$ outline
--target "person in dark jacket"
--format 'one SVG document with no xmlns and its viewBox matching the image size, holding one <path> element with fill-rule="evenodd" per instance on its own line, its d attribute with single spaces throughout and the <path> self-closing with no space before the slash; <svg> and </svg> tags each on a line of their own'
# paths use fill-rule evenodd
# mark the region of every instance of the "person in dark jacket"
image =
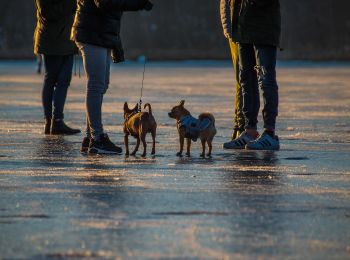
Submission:
<svg viewBox="0 0 350 260">
<path fill-rule="evenodd" d="M 68 127 L 63 120 L 64 116 L 63 112 L 69 85 L 70 85 L 73 65 L 73 57 L 77 49 L 73 41 L 70 40 L 70 32 L 74 17 L 76 8 L 76 0 L 36 0 L 37 22 L 34 37 L 34 53 L 41 56 L 42 54 L 45 68 L 45 74 L 42 95 L 42 100 L 45 118 L 45 126 L 44 130 L 45 134 L 75 134 L 80 132 L 80 130 Z"/>
<path fill-rule="evenodd" d="M 79 49 L 82 54 L 84 67 L 87 77 L 86 106 L 86 115 L 87 120 L 86 135 L 82 142 L 81 152 L 105 154 L 118 154 L 122 152 L 122 149 L 111 142 L 108 136 L 104 131 L 102 123 L 102 116 L 101 109 L 104 95 L 108 89 L 110 72 L 110 55 L 115 63 L 124 61 L 124 54 L 120 34 L 121 19 L 124 11 L 152 10 L 153 4 L 147 0 L 79 0 L 71 35 L 71 39 L 75 41 Z"/>
<path fill-rule="evenodd" d="M 234 126 L 232 135 L 231 140 L 236 139 L 244 131 L 245 121 L 243 113 L 243 107 L 242 90 L 241 86 L 239 82 L 239 57 L 238 44 L 232 40 L 232 23 L 234 10 L 233 9 L 235 0 L 220 0 L 220 13 L 223 31 L 224 35 L 228 40 L 229 45 L 231 53 L 234 71 L 235 77 L 235 95 L 234 102 L 235 104 L 233 120 Z M 252 83 L 258 85 L 255 71 L 252 71 L 251 79 L 255 81 Z M 229 147 L 231 142 L 224 143 L 224 148 Z"/>
<path fill-rule="evenodd" d="M 278 87 L 276 77 L 276 63 L 277 49 L 279 45 L 281 30 L 281 24 L 280 5 L 279 0 L 235 0 L 234 7 L 232 34 L 232 40 L 238 42 L 240 75 L 239 77 L 243 95 L 243 112 L 245 119 L 245 130 L 239 137 L 232 141 L 226 148 L 235 149 L 270 150 L 279 150 L 279 142 L 278 138 L 275 134 L 276 120 L 278 113 Z M 264 125 L 264 130 L 263 134 L 259 136 L 257 131 L 258 115 L 260 107 L 259 94 L 259 89 L 253 82 L 251 74 L 255 70 L 257 74 L 259 87 L 262 91 L 264 105 L 262 110 Z"/>
</svg>

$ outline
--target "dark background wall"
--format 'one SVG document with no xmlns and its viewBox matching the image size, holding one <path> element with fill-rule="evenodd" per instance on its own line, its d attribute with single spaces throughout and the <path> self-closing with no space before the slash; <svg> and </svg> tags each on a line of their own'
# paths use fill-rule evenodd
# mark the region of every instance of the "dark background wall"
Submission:
<svg viewBox="0 0 350 260">
<path fill-rule="evenodd" d="M 145 55 L 154 59 L 224 59 L 229 57 L 227 44 L 222 35 L 219 12 L 219 0 L 153 0 L 155 7 L 153 12 L 125 13 L 122 32 L 127 58 L 135 58 L 140 55 Z M 350 60 L 350 0 L 281 0 L 283 23 L 283 29 L 282 46 L 285 50 L 279 53 L 280 59 L 306 59 L 319 60 L 324 59 Z M 32 58 L 32 39 L 35 26 L 35 11 L 34 0 L 0 0 L 0 58 Z"/>
</svg>

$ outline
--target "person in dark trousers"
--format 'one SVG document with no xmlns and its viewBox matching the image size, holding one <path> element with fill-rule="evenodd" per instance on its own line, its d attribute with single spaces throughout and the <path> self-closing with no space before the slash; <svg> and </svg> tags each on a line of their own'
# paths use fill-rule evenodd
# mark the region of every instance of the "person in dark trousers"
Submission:
<svg viewBox="0 0 350 260">
<path fill-rule="evenodd" d="M 234 7 L 232 34 L 232 40 L 238 42 L 239 54 L 239 66 L 240 74 L 239 78 L 242 90 L 243 98 L 243 112 L 245 120 L 245 131 L 237 138 L 230 143 L 230 149 L 270 150 L 278 150 L 280 146 L 278 137 L 275 134 L 276 122 L 276 118 L 278 114 L 278 87 L 276 77 L 276 63 L 277 49 L 279 45 L 281 30 L 281 22 L 280 5 L 279 0 L 235 0 Z M 264 130 L 263 134 L 259 136 L 257 131 L 258 115 L 260 107 L 259 94 L 259 89 L 253 82 L 251 74 L 255 69 L 258 79 L 258 85 L 262 91 L 263 101 L 263 108 L 262 112 L 264 124 Z"/>
<path fill-rule="evenodd" d="M 234 80 L 235 88 L 235 96 L 234 101 L 235 105 L 233 119 L 234 126 L 232 135 L 230 140 L 233 140 L 240 136 L 241 133 L 244 132 L 245 121 L 242 108 L 243 108 L 242 88 L 239 82 L 239 57 L 238 44 L 232 40 L 232 31 L 233 9 L 235 0 L 220 0 L 220 13 L 223 31 L 224 35 L 228 40 L 229 45 L 231 53 L 234 71 L 235 76 Z M 252 71 L 251 79 L 255 81 L 252 83 L 258 85 L 255 71 Z M 224 144 L 224 148 L 230 148 L 231 141 Z"/>
<path fill-rule="evenodd" d="M 74 54 L 77 50 L 74 42 L 70 40 L 70 33 L 74 18 L 76 7 L 76 0 L 36 0 L 37 22 L 34 37 L 34 53 L 43 56 L 45 71 L 44 81 L 42 93 L 42 100 L 45 118 L 45 126 L 44 130 L 45 134 L 73 134 L 80 133 L 80 130 L 68 127 L 63 120 L 65 116 L 63 112 L 69 85 L 70 85 L 73 65 L 73 58 Z"/>
<path fill-rule="evenodd" d="M 147 0 L 79 0 L 75 19 L 72 30 L 71 39 L 75 41 L 82 55 L 84 67 L 87 77 L 86 106 L 86 136 L 82 142 L 81 152 L 92 154 L 120 154 L 123 150 L 112 142 L 104 131 L 102 123 L 102 114 L 101 110 L 104 96 L 109 86 L 110 68 L 110 60 L 112 55 L 113 62 L 120 62 L 124 61 L 124 54 L 122 46 L 120 34 L 121 19 L 124 11 L 152 10 L 153 4 Z"/>
</svg>

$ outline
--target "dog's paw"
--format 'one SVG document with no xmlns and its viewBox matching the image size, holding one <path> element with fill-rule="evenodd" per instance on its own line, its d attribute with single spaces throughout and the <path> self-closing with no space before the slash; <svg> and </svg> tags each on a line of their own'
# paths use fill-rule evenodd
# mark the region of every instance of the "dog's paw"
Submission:
<svg viewBox="0 0 350 260">
<path fill-rule="evenodd" d="M 153 150 L 152 149 L 151 155 L 155 155 L 155 151 Z"/>
<path fill-rule="evenodd" d="M 146 156 L 146 153 L 144 153 L 140 156 L 143 158 L 147 157 Z"/>
<path fill-rule="evenodd" d="M 131 155 L 131 156 L 135 156 L 136 154 L 136 152 L 132 152 Z"/>
<path fill-rule="evenodd" d="M 212 157 L 211 153 L 207 153 L 207 157 L 209 158 L 213 158 Z"/>
<path fill-rule="evenodd" d="M 202 154 L 201 152 L 200 157 L 205 158 L 205 154 L 203 152 Z"/>
<path fill-rule="evenodd" d="M 186 157 L 190 157 L 190 153 L 186 153 Z"/>
<path fill-rule="evenodd" d="M 182 152 L 179 152 L 175 154 L 177 155 L 175 156 L 182 157 Z"/>
</svg>

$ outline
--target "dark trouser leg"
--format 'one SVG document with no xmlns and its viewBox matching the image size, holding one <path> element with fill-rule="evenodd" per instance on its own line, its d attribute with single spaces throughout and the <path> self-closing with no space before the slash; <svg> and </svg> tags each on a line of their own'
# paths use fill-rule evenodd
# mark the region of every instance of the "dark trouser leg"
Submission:
<svg viewBox="0 0 350 260">
<path fill-rule="evenodd" d="M 43 88 L 42 93 L 42 101 L 44 112 L 45 118 L 47 119 L 51 119 L 52 115 L 52 105 L 54 89 L 56 85 L 59 73 L 62 60 L 62 56 L 48 55 L 43 55 L 44 64 L 45 68 L 45 72 Z"/>
<path fill-rule="evenodd" d="M 72 76 L 73 60 L 73 55 L 65 55 L 67 56 L 62 56 L 62 61 L 57 79 L 56 87 L 55 87 L 53 95 L 53 115 L 55 119 L 63 119 L 64 116 L 63 111 L 64 111 L 64 107 L 67 95 L 67 91 L 71 81 Z"/>
<path fill-rule="evenodd" d="M 262 112 L 264 121 L 264 128 L 268 130 L 274 131 L 276 123 L 276 118 L 278 114 L 278 87 L 276 77 L 276 62 L 277 50 L 275 46 L 263 45 L 254 45 L 256 55 L 258 76 L 259 87 L 261 88 L 263 96 L 264 103 L 264 107 Z"/>
<path fill-rule="evenodd" d="M 239 77 L 242 90 L 243 104 L 242 110 L 244 115 L 245 121 L 245 129 L 257 129 L 257 118 L 260 106 L 258 85 L 257 85 L 255 69 L 254 68 L 256 64 L 255 53 L 254 48 L 252 44 L 239 44 L 239 64 L 240 70 Z"/>
</svg>

